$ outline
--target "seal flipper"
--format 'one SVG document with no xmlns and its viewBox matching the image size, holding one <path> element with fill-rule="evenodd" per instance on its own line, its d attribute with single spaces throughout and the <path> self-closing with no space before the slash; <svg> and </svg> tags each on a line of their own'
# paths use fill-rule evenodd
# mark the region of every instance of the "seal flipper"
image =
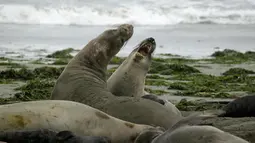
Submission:
<svg viewBox="0 0 255 143">
<path fill-rule="evenodd" d="M 60 132 L 56 134 L 56 140 L 58 141 L 62 141 L 67 140 L 75 136 L 74 135 L 71 131 L 60 131 Z"/>
<path fill-rule="evenodd" d="M 49 143 L 51 142 L 53 137 L 54 137 L 56 133 L 53 131 L 46 129 L 42 129 L 38 130 L 20 130 L 8 131 L 4 131 L 0 132 L 0 141 L 2 141 L 10 143 L 28 143 L 26 142 L 33 143 Z"/>
<path fill-rule="evenodd" d="M 142 97 L 142 98 L 151 100 L 159 103 L 163 105 L 165 105 L 165 101 L 159 98 L 155 95 L 151 94 L 147 94 L 143 96 Z"/>
<path fill-rule="evenodd" d="M 198 125 L 201 121 L 211 118 L 217 117 L 217 115 L 213 113 L 202 114 L 200 113 L 194 113 L 186 117 L 184 117 L 181 119 L 165 132 L 171 132 L 176 129 L 182 126 L 189 125 Z"/>
</svg>

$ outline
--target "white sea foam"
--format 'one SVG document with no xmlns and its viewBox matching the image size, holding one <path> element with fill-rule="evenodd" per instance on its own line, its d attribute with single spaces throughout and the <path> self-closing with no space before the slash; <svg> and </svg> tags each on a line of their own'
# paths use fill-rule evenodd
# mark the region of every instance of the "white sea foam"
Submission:
<svg viewBox="0 0 255 143">
<path fill-rule="evenodd" d="M 65 0 L 53 2 L 47 1 L 41 3 L 37 0 L 31 2 L 23 3 L 14 0 L 14 2 L 0 2 L 0 23 L 32 24 L 49 24 L 72 25 L 106 25 L 119 24 L 125 22 L 132 23 L 138 25 L 170 25 L 182 23 L 205 23 L 228 24 L 255 24 L 255 4 L 254 0 L 221 0 L 223 1 L 215 0 L 161 0 L 128 0 L 119 1 L 115 0 L 103 0 L 98 3 L 86 0 L 82 2 L 78 0 L 74 0 L 72 3 Z M 37 3 L 33 2 L 37 1 Z"/>
</svg>

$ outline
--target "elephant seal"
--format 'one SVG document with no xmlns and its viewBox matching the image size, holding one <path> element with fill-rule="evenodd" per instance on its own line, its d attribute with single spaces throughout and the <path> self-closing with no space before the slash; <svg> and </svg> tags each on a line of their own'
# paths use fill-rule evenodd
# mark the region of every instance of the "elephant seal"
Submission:
<svg viewBox="0 0 255 143">
<path fill-rule="evenodd" d="M 51 130 L 45 129 L 40 129 L 36 130 L 20 130 L 10 131 L 0 132 L 0 140 L 3 141 L 10 143 L 54 143 L 58 142 L 65 143 L 110 143 L 110 141 L 109 139 L 105 137 L 89 136 L 78 136 L 69 131 L 62 131 L 58 132 L 58 133 Z"/>
<path fill-rule="evenodd" d="M 222 113 L 218 115 L 220 116 L 218 117 L 255 117 L 255 103 L 254 105 L 255 99 L 255 94 L 251 94 L 240 98 L 238 98 L 231 102 L 226 105 L 223 109 Z"/>
<path fill-rule="evenodd" d="M 190 116 L 190 117 L 183 120 L 181 120 L 174 125 L 174 126 L 163 133 L 162 132 L 155 129 L 149 129 L 144 131 L 140 133 L 138 137 L 136 138 L 135 143 L 188 143 L 239 143 L 249 143 L 249 142 L 243 139 L 226 132 L 223 131 L 217 128 L 210 126 L 188 125 L 188 123 L 190 123 L 194 122 L 194 124 L 198 123 L 200 119 L 201 120 L 205 120 L 214 116 L 210 116 L 205 115 L 201 116 L 200 114 L 200 117 L 194 116 Z"/>
<path fill-rule="evenodd" d="M 128 24 L 123 24 L 115 29 L 110 29 L 105 31 L 97 37 L 92 40 L 80 51 L 72 58 L 63 71 L 57 80 L 54 86 L 52 93 L 51 99 L 56 100 L 69 100 L 79 102 L 91 106 L 117 118 L 127 121 L 139 124 L 143 124 L 163 127 L 168 128 L 172 126 L 176 121 L 171 120 L 171 113 L 162 105 L 150 100 L 139 98 L 120 96 L 116 96 L 111 93 L 107 88 L 107 66 L 111 59 L 119 52 L 121 48 L 128 39 L 130 39 L 133 33 L 133 26 Z"/>
<path fill-rule="evenodd" d="M 107 83 L 107 87 L 111 93 L 112 93 L 117 96 L 142 97 L 144 93 L 144 90 L 146 75 L 148 71 L 151 64 L 152 58 L 152 54 L 154 51 L 156 47 L 156 43 L 154 39 L 155 38 L 147 38 L 137 45 L 136 47 L 123 62 L 109 78 L 108 77 Z"/>
<path fill-rule="evenodd" d="M 171 116 L 171 121 L 175 121 L 179 120 L 182 116 L 180 111 L 171 103 L 158 98 L 157 96 L 150 94 L 144 95 L 145 91 L 144 91 L 146 75 L 148 71 L 152 61 L 152 55 L 156 48 L 156 43 L 154 39 L 152 38 L 147 38 L 138 44 L 136 47 L 123 62 L 109 78 L 107 81 L 107 87 L 110 92 L 116 96 L 138 97 L 141 97 L 145 99 L 149 99 L 153 101 L 157 102 L 165 106 L 169 111 Z"/>
<path fill-rule="evenodd" d="M 154 128 L 147 125 L 136 124 L 118 119 L 107 114 L 99 110 L 83 104 L 78 102 L 59 100 L 42 100 L 40 101 L 34 101 L 24 102 L 2 105 L 0 107 L 0 131 L 27 130 L 49 129 L 58 132 L 67 130 L 72 132 L 76 135 L 81 136 L 99 136 L 106 137 L 110 139 L 112 143 L 117 143 L 121 142 L 126 143 L 132 143 L 138 134 L 142 131 L 149 128 Z"/>
</svg>

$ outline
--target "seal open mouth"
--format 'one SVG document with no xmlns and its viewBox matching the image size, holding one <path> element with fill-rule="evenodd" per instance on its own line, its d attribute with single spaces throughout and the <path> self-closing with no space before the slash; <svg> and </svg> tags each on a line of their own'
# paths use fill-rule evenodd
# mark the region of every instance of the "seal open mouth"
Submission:
<svg viewBox="0 0 255 143">
<path fill-rule="evenodd" d="M 147 39 L 143 41 L 145 42 L 142 42 L 138 50 L 138 53 L 142 56 L 147 56 L 152 53 L 153 53 L 153 52 L 155 49 L 156 43 L 154 39 L 155 38 L 150 37 L 152 38 L 147 38 Z"/>
</svg>

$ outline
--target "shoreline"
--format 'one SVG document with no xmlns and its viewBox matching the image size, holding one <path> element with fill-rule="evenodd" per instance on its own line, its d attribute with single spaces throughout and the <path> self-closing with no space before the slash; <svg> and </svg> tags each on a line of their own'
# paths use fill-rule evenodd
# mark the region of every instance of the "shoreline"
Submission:
<svg viewBox="0 0 255 143">
<path fill-rule="evenodd" d="M 116 56 L 124 57 L 128 55 L 137 44 L 144 39 L 150 36 L 155 37 L 157 44 L 157 49 L 154 54 L 167 53 L 178 54 L 186 57 L 187 56 L 191 58 L 207 58 L 210 54 L 219 50 L 227 49 L 231 49 L 243 52 L 249 50 L 255 50 L 255 36 L 253 32 L 255 29 L 255 25 L 231 25 L 197 24 L 177 24 L 179 25 L 161 26 L 139 26 L 135 27 L 135 32 L 133 36 Z M 110 26 L 86 26 L 84 27 L 48 25 L 28 25 L 6 24 L 0 24 L 0 44 L 0 56 L 20 57 L 29 59 L 30 58 L 35 59 L 39 57 L 43 57 L 58 50 L 62 50 L 68 47 L 72 47 L 78 50 L 82 49 L 86 44 L 88 42 Z M 25 28 L 27 32 L 23 32 Z"/>
</svg>

